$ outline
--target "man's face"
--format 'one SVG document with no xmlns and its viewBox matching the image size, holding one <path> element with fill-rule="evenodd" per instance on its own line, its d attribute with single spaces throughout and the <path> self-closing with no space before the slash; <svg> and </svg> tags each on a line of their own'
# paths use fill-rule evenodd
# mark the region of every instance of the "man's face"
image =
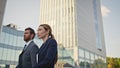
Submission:
<svg viewBox="0 0 120 68">
<path fill-rule="evenodd" d="M 28 42 L 28 41 L 32 39 L 31 36 L 30 30 L 26 30 L 24 33 L 24 41 Z"/>
</svg>

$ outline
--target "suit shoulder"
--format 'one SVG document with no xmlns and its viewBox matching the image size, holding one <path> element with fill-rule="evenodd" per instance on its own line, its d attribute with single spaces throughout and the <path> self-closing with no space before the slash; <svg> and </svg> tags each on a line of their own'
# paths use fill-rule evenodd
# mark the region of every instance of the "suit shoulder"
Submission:
<svg viewBox="0 0 120 68">
<path fill-rule="evenodd" d="M 33 41 L 32 49 L 33 48 L 38 48 L 37 44 Z"/>
<path fill-rule="evenodd" d="M 38 46 L 37 45 L 34 41 L 33 42 L 32 40 L 32 45 Z"/>
<path fill-rule="evenodd" d="M 55 39 L 51 38 L 50 38 L 49 42 L 53 43 L 57 43 L 57 41 Z"/>
<path fill-rule="evenodd" d="M 49 43 L 50 47 L 56 47 L 57 45 L 57 41 L 54 39 L 50 38 Z"/>
</svg>

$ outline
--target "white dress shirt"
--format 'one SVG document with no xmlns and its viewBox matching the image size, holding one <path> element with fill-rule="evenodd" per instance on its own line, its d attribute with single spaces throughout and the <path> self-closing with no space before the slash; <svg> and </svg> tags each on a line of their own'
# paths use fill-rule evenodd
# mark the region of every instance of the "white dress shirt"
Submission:
<svg viewBox="0 0 120 68">
<path fill-rule="evenodd" d="M 26 42 L 25 46 L 26 45 L 24 49 L 26 49 L 28 46 L 33 40 L 31 40 L 27 42 Z"/>
</svg>

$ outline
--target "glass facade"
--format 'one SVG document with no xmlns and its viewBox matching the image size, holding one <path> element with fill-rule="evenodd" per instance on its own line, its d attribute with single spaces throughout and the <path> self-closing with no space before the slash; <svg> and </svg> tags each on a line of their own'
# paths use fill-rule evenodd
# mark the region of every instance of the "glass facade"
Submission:
<svg viewBox="0 0 120 68">
<path fill-rule="evenodd" d="M 62 62 L 64 62 L 69 64 L 73 66 L 75 65 L 75 63 L 73 59 L 73 49 L 67 49 L 59 45 L 58 48 L 58 54 L 59 60 L 57 61 Z"/>
<path fill-rule="evenodd" d="M 25 44 L 24 40 L 23 39 L 23 33 L 25 32 L 21 31 L 17 30 L 17 29 L 5 26 L 3 26 L 0 38 L 0 68 L 15 68 L 16 64 L 17 66 L 19 55 L 21 52 Z M 40 45 L 42 44 L 42 41 L 37 38 L 34 39 L 37 44 Z"/>
<path fill-rule="evenodd" d="M 101 42 L 102 44 L 101 39 L 100 31 L 99 27 L 100 29 L 99 24 L 98 15 L 98 11 L 97 7 L 98 9 L 97 1 L 95 0 L 93 0 L 93 7 L 94 19 L 95 28 L 96 36 L 96 45 L 98 49 L 102 50 Z"/>
<path fill-rule="evenodd" d="M 79 55 L 79 62 L 80 68 L 106 68 L 106 58 L 99 55 L 93 52 L 80 48 L 79 50 L 79 54 L 83 54 L 81 55 Z"/>
</svg>

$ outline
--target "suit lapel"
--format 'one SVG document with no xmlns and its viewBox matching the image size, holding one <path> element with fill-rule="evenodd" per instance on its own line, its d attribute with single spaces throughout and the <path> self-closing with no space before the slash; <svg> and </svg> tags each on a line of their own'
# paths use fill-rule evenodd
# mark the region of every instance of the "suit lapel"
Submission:
<svg viewBox="0 0 120 68">
<path fill-rule="evenodd" d="M 29 49 L 34 42 L 32 40 L 25 50 L 23 50 L 21 54 L 22 54 Z"/>
<path fill-rule="evenodd" d="M 45 43 L 43 43 L 39 50 L 39 54 L 40 56 L 42 52 L 45 48 L 45 46 L 46 48 L 49 42 L 49 39 L 51 38 L 48 38 Z"/>
</svg>

